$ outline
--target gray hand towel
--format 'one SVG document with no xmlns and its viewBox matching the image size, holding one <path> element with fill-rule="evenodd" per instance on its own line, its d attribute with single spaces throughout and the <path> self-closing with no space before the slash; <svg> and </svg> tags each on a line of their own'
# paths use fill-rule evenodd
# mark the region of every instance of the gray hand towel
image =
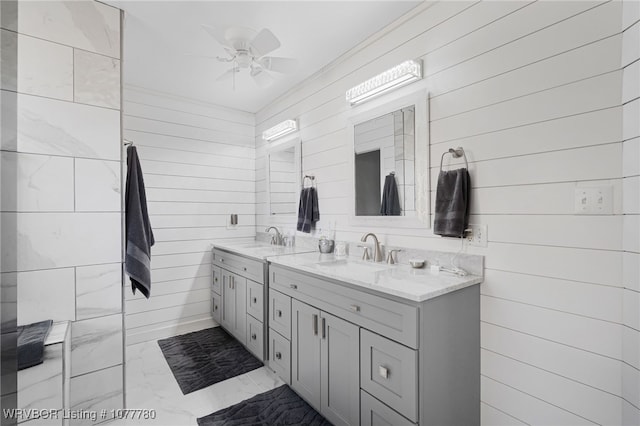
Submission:
<svg viewBox="0 0 640 426">
<path fill-rule="evenodd" d="M 451 237 L 463 237 L 464 231 L 468 225 L 469 208 L 471 187 L 470 177 L 466 168 L 462 168 L 457 170 L 445 171 L 440 171 L 438 178 L 435 206 L 434 233 L 442 236 Z"/>
<path fill-rule="evenodd" d="M 302 232 L 309 233 L 315 227 L 315 223 L 319 220 L 320 215 L 319 210 L 317 192 L 315 188 L 311 187 L 302 189 L 300 197 L 298 213 L 297 230 Z"/>
<path fill-rule="evenodd" d="M 17 327 L 17 358 L 18 370 L 20 370 L 43 363 L 44 353 L 44 343 L 48 335 L 53 322 L 51 319 L 39 322 Z"/>
<path fill-rule="evenodd" d="M 394 174 L 390 174 L 386 176 L 383 190 L 381 206 L 380 210 L 380 214 L 384 216 L 392 216 L 400 215 L 401 211 L 397 186 Z"/>
<path fill-rule="evenodd" d="M 155 242 L 148 215 L 145 190 L 142 172 L 138 159 L 137 152 L 135 146 L 129 146 L 127 150 L 127 172 L 125 200 L 126 243 L 125 270 L 131 280 L 133 294 L 138 288 L 146 298 L 150 297 L 151 278 L 150 263 L 151 247 Z"/>
</svg>

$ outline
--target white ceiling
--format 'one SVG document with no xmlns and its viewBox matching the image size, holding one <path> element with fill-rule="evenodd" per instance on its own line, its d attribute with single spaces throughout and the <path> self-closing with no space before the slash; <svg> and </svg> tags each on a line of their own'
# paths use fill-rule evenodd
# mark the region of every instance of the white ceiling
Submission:
<svg viewBox="0 0 640 426">
<path fill-rule="evenodd" d="M 107 0 L 107 3 L 125 10 L 123 71 L 125 84 L 139 86 L 201 100 L 248 112 L 256 112 L 290 89 L 322 68 L 345 52 L 422 2 L 401 0 L 347 1 L 148 1 Z M 265 89 L 257 86 L 246 69 L 236 74 L 235 91 L 231 82 L 214 82 L 216 78 L 230 68 L 230 64 L 191 55 L 224 56 L 226 52 L 200 25 L 205 24 L 223 29 L 233 26 L 244 26 L 258 31 L 268 27 L 280 41 L 282 46 L 268 55 L 295 58 L 299 62 L 296 71 L 289 74 L 271 74 L 277 78 L 273 85 Z"/>
</svg>

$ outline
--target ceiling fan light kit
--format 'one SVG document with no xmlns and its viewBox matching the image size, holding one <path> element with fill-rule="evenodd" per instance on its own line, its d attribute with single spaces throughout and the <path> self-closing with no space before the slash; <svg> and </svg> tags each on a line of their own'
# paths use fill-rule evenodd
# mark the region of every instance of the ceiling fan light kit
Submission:
<svg viewBox="0 0 640 426">
<path fill-rule="evenodd" d="M 225 81 L 243 69 L 249 69 L 249 74 L 259 87 L 266 87 L 272 84 L 275 79 L 270 72 L 284 73 L 291 72 L 296 66 L 296 59 L 267 56 L 266 55 L 280 47 L 280 42 L 270 30 L 265 28 L 258 32 L 248 28 L 240 27 L 231 27 L 225 31 L 206 25 L 202 25 L 209 35 L 215 39 L 227 51 L 228 57 L 219 57 L 215 58 L 221 62 L 231 63 L 232 67 L 216 79 L 216 81 Z"/>
<path fill-rule="evenodd" d="M 270 142 L 288 134 L 292 133 L 298 130 L 297 123 L 294 119 L 290 119 L 282 122 L 264 131 L 262 135 L 263 139 Z"/>
<path fill-rule="evenodd" d="M 422 60 L 408 60 L 389 69 L 357 85 L 346 91 L 346 99 L 352 106 L 366 101 L 374 97 L 382 94 L 388 91 L 393 90 L 421 79 L 422 77 Z"/>
</svg>

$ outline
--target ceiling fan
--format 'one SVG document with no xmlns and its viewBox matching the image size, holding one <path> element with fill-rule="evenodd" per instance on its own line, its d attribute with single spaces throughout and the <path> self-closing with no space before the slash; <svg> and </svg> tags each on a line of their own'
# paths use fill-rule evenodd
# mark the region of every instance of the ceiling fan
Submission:
<svg viewBox="0 0 640 426">
<path fill-rule="evenodd" d="M 226 31 L 206 25 L 202 25 L 209 35 L 215 39 L 224 49 L 227 53 L 226 57 L 216 56 L 217 61 L 233 64 L 231 68 L 217 78 L 216 81 L 225 81 L 233 78 L 235 87 L 235 74 L 244 69 L 248 69 L 250 75 L 260 87 L 268 87 L 275 79 L 269 72 L 286 73 L 294 70 L 297 62 L 295 59 L 270 56 L 265 56 L 280 47 L 280 42 L 270 30 L 265 28 L 258 32 L 249 28 L 241 27 L 229 27 Z"/>
</svg>

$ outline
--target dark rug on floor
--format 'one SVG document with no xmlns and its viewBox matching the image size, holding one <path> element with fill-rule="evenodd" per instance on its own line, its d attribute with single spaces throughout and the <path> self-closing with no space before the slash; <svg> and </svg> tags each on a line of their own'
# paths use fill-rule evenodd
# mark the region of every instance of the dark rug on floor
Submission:
<svg viewBox="0 0 640 426">
<path fill-rule="evenodd" d="M 157 341 L 184 395 L 227 379 L 249 372 L 264 365 L 249 352 L 235 339 L 220 327 L 215 327 Z"/>
<path fill-rule="evenodd" d="M 260 425 L 269 426 L 301 425 L 310 426 L 331 426 L 331 423 L 324 418 L 292 390 L 286 384 L 270 391 L 257 395 L 252 398 L 206 416 L 197 419 L 198 426 L 230 426 L 249 425 L 256 426 Z"/>
</svg>

